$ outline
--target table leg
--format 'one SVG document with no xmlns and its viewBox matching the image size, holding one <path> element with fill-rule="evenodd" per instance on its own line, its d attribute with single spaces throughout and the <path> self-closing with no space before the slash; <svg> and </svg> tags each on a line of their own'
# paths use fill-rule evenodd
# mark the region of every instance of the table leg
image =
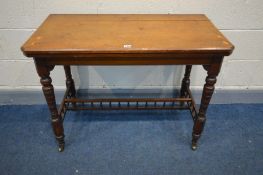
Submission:
<svg viewBox="0 0 263 175">
<path fill-rule="evenodd" d="M 66 85 L 68 89 L 69 87 L 69 97 L 75 97 L 76 95 L 76 93 L 74 81 L 72 77 L 70 66 L 66 65 L 64 67 L 66 78 Z"/>
<path fill-rule="evenodd" d="M 187 87 L 188 89 L 190 85 L 190 75 L 192 67 L 192 65 L 186 65 L 185 70 L 184 78 L 183 78 L 181 86 L 180 95 L 181 98 L 186 97 L 187 93 L 186 95 L 187 91 Z M 181 105 L 184 105 L 184 102 L 181 102 Z"/>
<path fill-rule="evenodd" d="M 40 81 L 42 85 L 42 89 L 47 103 L 51 114 L 51 122 L 56 139 L 58 142 L 59 150 L 60 152 L 64 150 L 64 144 L 65 146 L 64 137 L 64 133 L 63 124 L 61 118 L 58 113 L 55 97 L 54 90 L 52 83 L 52 80 L 50 76 L 50 71 L 53 70 L 54 66 L 48 66 L 40 64 L 38 64 L 37 62 L 35 63 L 38 74 L 40 77 Z"/>
<path fill-rule="evenodd" d="M 193 130 L 192 135 L 192 149 L 195 150 L 197 149 L 197 142 L 200 137 L 204 127 L 206 119 L 206 112 L 212 96 L 214 91 L 215 85 L 217 79 L 216 78 L 219 73 L 221 67 L 221 63 L 217 63 L 219 64 L 213 64 L 204 66 L 204 68 L 207 72 L 206 82 L 204 86 L 199 111 L 197 118 L 194 122 Z"/>
</svg>

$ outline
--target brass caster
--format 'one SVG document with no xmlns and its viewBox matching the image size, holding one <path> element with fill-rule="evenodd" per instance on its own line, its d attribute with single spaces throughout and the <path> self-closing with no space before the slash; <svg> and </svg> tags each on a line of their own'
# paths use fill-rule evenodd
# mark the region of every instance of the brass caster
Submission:
<svg viewBox="0 0 263 175">
<path fill-rule="evenodd" d="M 192 147 L 192 149 L 194 152 L 197 148 L 197 144 L 192 144 L 191 149 Z"/>
<path fill-rule="evenodd" d="M 59 152 L 63 152 L 64 148 L 64 145 L 60 145 L 58 149 Z"/>
</svg>

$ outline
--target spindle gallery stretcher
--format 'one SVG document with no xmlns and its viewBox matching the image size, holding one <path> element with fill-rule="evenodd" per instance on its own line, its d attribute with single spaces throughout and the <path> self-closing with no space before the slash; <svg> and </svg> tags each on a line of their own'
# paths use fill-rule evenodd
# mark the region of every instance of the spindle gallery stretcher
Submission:
<svg viewBox="0 0 263 175">
<path fill-rule="evenodd" d="M 64 136 L 63 121 L 67 110 L 86 110 L 149 109 L 186 109 L 190 110 L 194 123 L 192 137 L 192 148 L 194 151 L 197 147 L 197 141 L 200 137 L 205 123 L 207 109 L 214 90 L 214 86 L 216 82 L 216 78 L 220 71 L 224 56 L 230 55 L 233 51 L 234 47 L 216 28 L 205 15 L 83 15 L 74 15 L 58 14 L 56 15 L 50 15 L 26 42 L 21 48 L 24 54 L 28 57 L 33 57 L 47 103 L 50 111 L 53 130 L 59 145 L 59 151 L 63 151 L 65 143 Z M 76 97 L 76 92 L 74 82 L 71 74 L 70 65 L 102 65 L 106 66 L 117 65 L 186 65 L 185 72 L 180 91 L 180 97 L 176 98 L 134 98 L 94 99 L 81 99 Z M 202 65 L 207 72 L 207 74 L 199 110 L 196 109 L 196 105 L 190 90 L 190 76 L 192 65 Z M 52 81 L 50 73 L 56 65 L 63 65 L 65 71 L 67 88 L 59 109 L 57 109 Z"/>
<path fill-rule="evenodd" d="M 170 109 L 168 110 L 177 109 L 189 109 L 191 113 L 193 120 L 197 117 L 196 106 L 190 90 L 187 88 L 185 93 L 182 98 L 115 98 L 109 99 L 111 98 L 103 99 L 83 99 L 72 97 L 69 93 L 69 88 L 67 88 L 65 94 L 58 111 L 59 116 L 64 120 L 65 115 L 67 110 L 121 110 L 119 109 L 126 110 L 131 109 L 136 110 L 143 109 L 141 110 L 162 109 Z"/>
</svg>

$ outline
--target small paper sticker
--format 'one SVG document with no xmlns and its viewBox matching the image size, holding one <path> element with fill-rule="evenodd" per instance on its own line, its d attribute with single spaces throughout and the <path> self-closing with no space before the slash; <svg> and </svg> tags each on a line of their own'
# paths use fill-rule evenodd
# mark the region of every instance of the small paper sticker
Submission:
<svg viewBox="0 0 263 175">
<path fill-rule="evenodd" d="M 125 48 L 132 48 L 132 45 L 130 44 L 126 44 L 122 46 Z"/>
</svg>

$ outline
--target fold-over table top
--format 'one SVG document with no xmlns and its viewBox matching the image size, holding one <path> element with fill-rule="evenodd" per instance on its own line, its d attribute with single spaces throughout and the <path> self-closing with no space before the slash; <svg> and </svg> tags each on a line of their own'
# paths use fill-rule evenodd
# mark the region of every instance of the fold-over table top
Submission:
<svg viewBox="0 0 263 175">
<path fill-rule="evenodd" d="M 172 53 L 185 54 L 198 53 L 211 54 L 230 55 L 234 47 L 218 30 L 205 15 L 117 15 L 109 15 L 59 14 L 50 15 L 34 33 L 22 47 L 22 50 L 26 56 L 33 57 L 40 55 L 63 55 L 67 54 L 72 55 L 96 53 Z"/>
</svg>

